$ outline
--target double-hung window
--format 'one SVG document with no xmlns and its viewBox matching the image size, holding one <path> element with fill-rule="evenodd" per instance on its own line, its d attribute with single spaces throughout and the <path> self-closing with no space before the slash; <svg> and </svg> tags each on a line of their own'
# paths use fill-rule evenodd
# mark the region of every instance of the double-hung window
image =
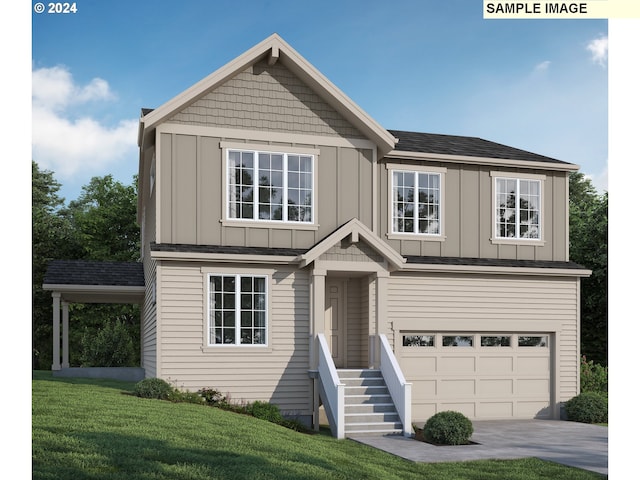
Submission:
<svg viewBox="0 0 640 480">
<path fill-rule="evenodd" d="M 291 222 L 309 224 L 314 221 L 314 155 L 267 152 L 251 150 L 229 149 L 227 153 L 227 219 L 262 221 Z"/>
<path fill-rule="evenodd" d="M 211 274 L 208 279 L 209 287 L 209 304 L 208 341 L 209 345 L 267 345 L 267 277 L 263 276 L 232 274 Z"/>
<path fill-rule="evenodd" d="M 391 214 L 392 233 L 404 233 L 442 236 L 442 174 L 438 172 L 432 172 L 401 170 L 391 170 L 392 182 L 391 193 L 392 197 Z"/>
<path fill-rule="evenodd" d="M 518 239 L 541 240 L 541 219 L 542 183 L 540 179 L 495 177 L 495 236 L 499 239 Z"/>
</svg>

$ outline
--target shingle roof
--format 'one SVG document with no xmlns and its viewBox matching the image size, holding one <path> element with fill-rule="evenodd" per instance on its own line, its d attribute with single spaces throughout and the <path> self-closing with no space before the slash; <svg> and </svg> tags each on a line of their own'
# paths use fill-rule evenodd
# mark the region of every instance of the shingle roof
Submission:
<svg viewBox="0 0 640 480">
<path fill-rule="evenodd" d="M 389 130 L 399 141 L 394 149 L 398 151 L 428 153 L 465 156 L 506 159 L 564 164 L 570 163 L 552 158 L 475 137 L 437 134 Z"/>
<path fill-rule="evenodd" d="M 538 268 L 582 270 L 586 268 L 573 262 L 534 260 L 490 259 L 485 258 L 455 257 L 415 256 L 405 256 L 408 264 L 456 265 L 463 266 L 515 267 L 528 268 Z M 297 256 L 305 253 L 310 249 L 282 248 L 250 247 L 184 244 L 161 244 L 151 243 L 151 251 L 170 252 L 209 253 L 216 253 L 234 255 L 243 254 L 285 256 Z"/>
<path fill-rule="evenodd" d="M 43 283 L 53 285 L 93 285 L 116 286 L 144 286 L 144 275 L 142 263 L 75 260 L 52 260 L 48 265 L 44 278 Z"/>
<path fill-rule="evenodd" d="M 464 257 L 446 257 L 424 256 L 405 256 L 408 264 L 454 265 L 465 266 L 513 267 L 532 268 L 567 269 L 583 270 L 585 267 L 574 262 L 553 261 L 541 260 L 525 260 L 503 259 L 474 258 Z"/>
<path fill-rule="evenodd" d="M 305 253 L 308 249 L 282 248 L 252 247 L 234 246 L 201 245 L 189 244 L 170 244 L 166 243 L 158 244 L 152 242 L 150 246 L 151 251 L 168 252 L 210 253 L 233 254 L 267 255 L 282 256 L 296 256 Z"/>
</svg>

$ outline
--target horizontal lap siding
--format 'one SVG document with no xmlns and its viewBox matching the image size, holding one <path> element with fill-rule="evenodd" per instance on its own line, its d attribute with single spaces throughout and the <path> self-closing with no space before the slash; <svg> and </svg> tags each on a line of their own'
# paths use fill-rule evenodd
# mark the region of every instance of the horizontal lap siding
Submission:
<svg viewBox="0 0 640 480">
<path fill-rule="evenodd" d="M 559 364 L 556 371 L 559 378 L 558 401 L 565 401 L 575 395 L 578 389 L 578 370 L 577 359 L 579 351 L 578 338 L 578 290 L 576 280 L 572 278 L 562 279 L 547 277 L 451 275 L 439 274 L 398 274 L 391 277 L 388 292 L 388 318 L 396 330 L 405 320 L 418 320 L 426 331 L 432 329 L 429 321 L 450 321 L 451 331 L 459 330 L 456 326 L 457 321 L 477 320 L 477 327 L 467 333 L 486 331 L 507 331 L 510 325 L 516 326 L 518 322 L 553 321 L 557 322 L 559 333 L 557 341 Z"/>
<path fill-rule="evenodd" d="M 259 347 L 208 348 L 203 351 L 206 323 L 206 293 L 205 274 L 201 272 L 201 264 L 172 263 L 161 266 L 162 290 L 161 324 L 162 377 L 172 381 L 179 387 L 194 391 L 206 387 L 218 389 L 233 400 L 246 402 L 260 400 L 278 404 L 283 411 L 300 414 L 309 414 L 311 410 L 311 382 L 308 376 L 309 361 L 308 338 L 309 287 L 306 272 L 280 271 L 275 273 L 269 286 L 269 345 L 266 349 Z M 256 268 L 254 274 L 262 274 L 261 268 Z M 246 272 L 248 267 L 242 266 L 242 272 Z M 229 272 L 226 265 L 224 272 Z"/>
</svg>

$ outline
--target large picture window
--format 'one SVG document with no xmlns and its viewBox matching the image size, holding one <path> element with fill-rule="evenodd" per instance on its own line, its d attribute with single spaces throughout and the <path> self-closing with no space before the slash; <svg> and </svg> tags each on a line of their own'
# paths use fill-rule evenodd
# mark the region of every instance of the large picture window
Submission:
<svg viewBox="0 0 640 480">
<path fill-rule="evenodd" d="M 314 157 L 310 155 L 234 150 L 230 148 L 227 152 L 228 191 L 227 211 L 228 219 L 312 223 L 314 215 L 313 206 L 313 165 Z"/>
<path fill-rule="evenodd" d="M 495 178 L 496 217 L 495 233 L 497 238 L 516 239 L 526 239 L 541 240 L 541 180 L 510 178 Z"/>
<path fill-rule="evenodd" d="M 209 345 L 265 345 L 267 341 L 267 277 L 263 276 L 239 275 L 212 275 L 209 278 Z"/>
<path fill-rule="evenodd" d="M 412 171 L 392 171 L 392 233 L 405 233 L 435 235 L 441 235 L 441 174 Z"/>
</svg>

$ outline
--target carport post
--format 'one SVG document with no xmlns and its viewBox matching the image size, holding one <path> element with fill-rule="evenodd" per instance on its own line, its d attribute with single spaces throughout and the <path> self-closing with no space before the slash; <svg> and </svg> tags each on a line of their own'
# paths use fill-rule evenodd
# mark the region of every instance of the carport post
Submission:
<svg viewBox="0 0 640 480">
<path fill-rule="evenodd" d="M 61 294 L 58 292 L 52 292 L 53 304 L 53 359 L 52 370 L 61 370 L 60 359 L 60 304 Z"/>
<path fill-rule="evenodd" d="M 65 301 L 61 301 L 62 309 L 62 368 L 69 368 L 69 303 Z"/>
</svg>

